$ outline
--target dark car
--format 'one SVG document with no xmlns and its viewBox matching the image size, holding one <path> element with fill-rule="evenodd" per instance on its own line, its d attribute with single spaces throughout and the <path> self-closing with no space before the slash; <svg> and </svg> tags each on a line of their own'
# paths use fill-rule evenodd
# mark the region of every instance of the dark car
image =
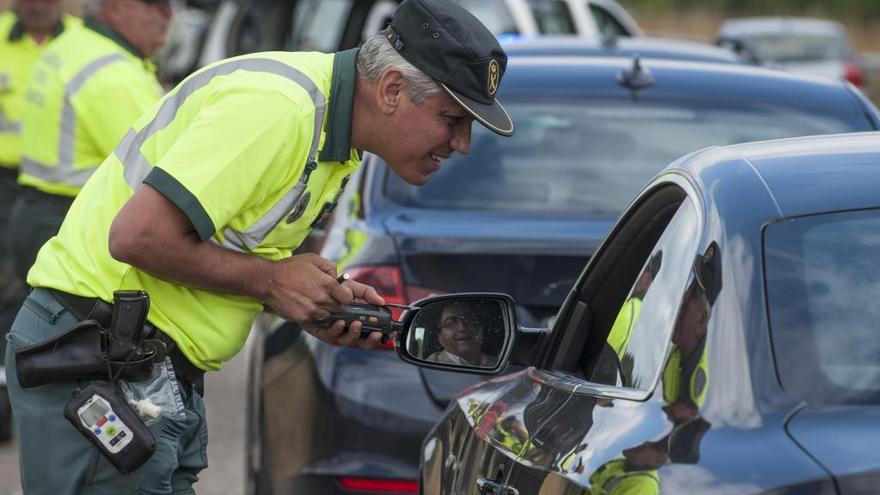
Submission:
<svg viewBox="0 0 880 495">
<path fill-rule="evenodd" d="M 503 292 L 515 296 L 518 321 L 527 326 L 549 327 L 580 270 L 631 198 L 664 164 L 704 146 L 797 135 L 876 129 L 878 111 L 855 90 L 839 82 L 819 82 L 757 67 L 647 59 L 567 57 L 511 57 L 500 97 L 518 125 L 515 137 L 502 140 L 474 125 L 471 154 L 447 160 L 425 187 L 405 185 L 378 157 L 369 155 L 351 181 L 334 215 L 323 253 L 359 280 L 376 287 L 388 302 L 409 303 L 430 295 L 469 290 Z M 327 345 L 285 323 L 267 331 L 264 324 L 254 333 L 248 443 L 248 477 L 251 490 L 279 493 L 416 493 L 419 445 L 455 394 L 475 380 L 474 376 L 411 367 L 386 349 L 368 351 Z"/>
<path fill-rule="evenodd" d="M 669 166 L 640 193 L 597 250 L 569 294 L 552 330 L 518 330 L 508 296 L 466 295 L 423 300 L 416 311 L 407 312 L 399 349 L 403 358 L 434 368 L 474 371 L 473 367 L 442 363 L 423 353 L 420 344 L 438 336 L 430 314 L 447 305 L 469 303 L 472 332 L 482 332 L 494 372 L 513 362 L 524 370 L 473 385 L 458 395 L 422 445 L 421 494 L 555 494 L 834 493 L 844 495 L 877 493 L 880 469 L 876 446 L 880 440 L 880 346 L 875 325 L 880 315 L 880 268 L 875 259 L 880 228 L 880 133 L 861 133 L 793 139 L 710 148 L 690 155 Z"/>
<path fill-rule="evenodd" d="M 549 36 L 505 41 L 503 47 L 508 56 L 565 55 L 609 56 L 639 57 L 657 59 L 668 59 L 713 62 L 720 63 L 746 63 L 741 57 L 731 50 L 717 46 L 693 41 L 668 38 L 644 37 L 621 38 L 611 37 L 604 40 L 592 40 L 573 37 Z"/>
</svg>

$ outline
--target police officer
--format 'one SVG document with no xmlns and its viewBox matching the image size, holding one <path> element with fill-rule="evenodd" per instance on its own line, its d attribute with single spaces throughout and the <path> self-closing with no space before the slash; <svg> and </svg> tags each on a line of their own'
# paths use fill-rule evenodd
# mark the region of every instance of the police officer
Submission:
<svg viewBox="0 0 880 495">
<path fill-rule="evenodd" d="M 92 307 L 110 302 L 116 289 L 144 289 L 151 297 L 149 320 L 168 347 L 182 409 L 150 426 L 158 442 L 156 453 L 132 475 L 119 475 L 59 414 L 77 383 L 61 383 L 24 390 L 11 378 L 10 391 L 19 432 L 23 479 L 27 493 L 66 493 L 89 490 L 98 493 L 128 493 L 132 491 L 187 492 L 203 467 L 206 436 L 203 403 L 196 386 L 203 371 L 216 370 L 242 348 L 254 316 L 266 306 L 325 341 L 371 348 L 381 340 L 379 331 L 362 340 L 358 322 L 343 334 L 343 321 L 325 327 L 316 322 L 353 299 L 384 305 L 374 289 L 354 281 L 337 282 L 336 265 L 313 254 L 291 255 L 315 222 L 331 210 L 348 175 L 359 166 L 362 149 L 380 155 L 401 178 L 414 185 L 423 185 L 453 152 L 468 153 L 473 119 L 502 135 L 513 134 L 513 122 L 495 98 L 506 64 L 506 56 L 494 36 L 468 12 L 448 0 L 406 0 L 400 5 L 386 31 L 368 40 L 362 48 L 334 54 L 269 52 L 242 56 L 212 64 L 190 76 L 138 119 L 78 195 L 57 236 L 46 242 L 27 278 L 33 289 L 12 328 L 7 356 L 14 360 L 14 349 L 49 338 L 90 314 Z"/>
<path fill-rule="evenodd" d="M 17 194 L 18 187 L 16 181 L 20 159 L 20 134 L 22 109 L 24 105 L 26 87 L 34 62 L 49 42 L 62 33 L 68 25 L 79 21 L 75 18 L 62 14 L 61 0 L 16 0 L 11 11 L 0 12 L 0 352 L 5 348 L 5 336 L 26 294 L 23 283 L 16 280 L 12 260 L 5 241 L 5 234 L 10 213 Z M 0 440 L 8 439 L 10 432 L 8 411 L 0 405 Z M 5 395 L 5 375 L 0 372 L 0 394 Z"/>
<path fill-rule="evenodd" d="M 23 280 L 43 243 L 57 231 L 73 199 L 98 165 L 108 156 L 130 125 L 162 96 L 162 90 L 155 76 L 155 67 L 148 59 L 163 45 L 172 13 L 168 0 L 90 0 L 84 4 L 85 24 L 68 30 L 41 55 L 35 66 L 22 118 L 22 156 L 18 181 L 22 187 L 13 209 L 7 234 L 18 275 Z"/>
<path fill-rule="evenodd" d="M 677 424 L 695 418 L 705 399 L 709 381 L 709 367 L 707 347 L 707 332 L 712 308 L 722 288 L 720 251 L 716 243 L 712 242 L 703 254 L 696 257 L 692 266 L 693 278 L 686 291 L 671 339 L 673 345 L 663 370 L 663 397 L 666 404 L 664 409 L 672 421 Z"/>
</svg>

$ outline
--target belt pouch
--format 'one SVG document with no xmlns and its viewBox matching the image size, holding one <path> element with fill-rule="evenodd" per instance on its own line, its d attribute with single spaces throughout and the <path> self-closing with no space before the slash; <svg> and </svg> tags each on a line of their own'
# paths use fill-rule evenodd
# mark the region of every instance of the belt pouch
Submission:
<svg viewBox="0 0 880 495">
<path fill-rule="evenodd" d="M 16 351 L 16 369 L 18 380 L 22 388 L 30 388 L 50 383 L 107 377 L 107 366 L 102 352 L 101 331 L 98 322 L 94 320 L 86 320 L 77 323 L 64 331 L 44 341 L 21 348 Z"/>
<path fill-rule="evenodd" d="M 31 388 L 52 383 L 102 379 L 108 379 L 108 368 L 104 350 L 103 331 L 98 322 L 94 320 L 85 320 L 46 340 L 16 350 L 16 371 L 19 383 L 22 388 Z M 146 355 L 137 355 L 135 359 L 120 362 L 111 360 L 110 371 L 126 380 L 137 381 L 147 377 L 152 366 L 153 353 Z"/>
</svg>

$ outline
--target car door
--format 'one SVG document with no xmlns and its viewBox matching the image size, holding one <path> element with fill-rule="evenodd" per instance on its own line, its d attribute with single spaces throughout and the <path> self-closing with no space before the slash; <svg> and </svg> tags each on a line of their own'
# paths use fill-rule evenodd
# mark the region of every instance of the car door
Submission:
<svg viewBox="0 0 880 495">
<path fill-rule="evenodd" d="M 663 184 L 643 196 L 611 233 L 566 301 L 553 334 L 555 342 L 544 367 L 527 373 L 538 391 L 525 402 L 514 404 L 522 410 L 522 434 L 526 437 L 503 485 L 520 493 L 549 494 L 580 494 L 591 484 L 612 485 L 619 482 L 607 475 L 620 463 L 625 452 L 650 456 L 669 429 L 659 401 L 641 402 L 652 395 L 664 370 L 672 333 L 689 287 L 693 282 L 692 266 L 700 244 L 702 219 L 698 200 L 684 182 Z M 647 469 L 626 481 L 648 494 L 660 489 L 657 469 Z M 636 298 L 641 299 L 639 313 L 630 315 L 624 338 L 616 338 L 618 323 Z"/>
</svg>

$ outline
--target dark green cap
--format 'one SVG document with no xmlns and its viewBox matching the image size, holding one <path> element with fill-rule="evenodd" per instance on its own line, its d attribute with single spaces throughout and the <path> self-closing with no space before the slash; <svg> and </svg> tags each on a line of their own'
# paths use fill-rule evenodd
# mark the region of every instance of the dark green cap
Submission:
<svg viewBox="0 0 880 495">
<path fill-rule="evenodd" d="M 386 32 L 387 38 L 404 59 L 437 81 L 440 86 L 478 121 L 494 132 L 506 136 L 512 135 L 514 128 L 512 120 L 495 96 L 506 68 L 507 57 L 494 35 L 474 16 L 455 2 L 448 0 L 404 0 L 398 7 Z"/>
</svg>

